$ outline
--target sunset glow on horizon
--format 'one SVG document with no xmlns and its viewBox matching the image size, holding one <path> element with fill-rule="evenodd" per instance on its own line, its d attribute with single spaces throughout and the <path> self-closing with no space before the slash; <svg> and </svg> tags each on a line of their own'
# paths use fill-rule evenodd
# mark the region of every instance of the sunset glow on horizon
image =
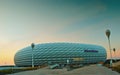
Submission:
<svg viewBox="0 0 120 75">
<path fill-rule="evenodd" d="M 40 44 L 40 43 L 59 42 L 66 42 L 83 43 L 100 45 L 104 47 L 107 51 L 107 58 L 110 58 L 109 52 L 108 41 L 107 36 L 106 38 L 105 31 L 108 29 L 112 30 L 111 31 L 110 39 L 111 41 L 111 49 L 116 48 L 115 54 L 112 50 L 112 54 L 113 58 L 120 58 L 120 40 L 119 42 L 120 34 L 119 36 L 120 28 L 120 14 L 119 16 L 120 10 L 119 11 L 120 5 L 120 1 L 118 0 L 0 0 L 0 51 L 0 65 L 10 65 L 14 64 L 14 56 L 17 51 L 23 48 L 31 45 L 31 43 Z"/>
</svg>

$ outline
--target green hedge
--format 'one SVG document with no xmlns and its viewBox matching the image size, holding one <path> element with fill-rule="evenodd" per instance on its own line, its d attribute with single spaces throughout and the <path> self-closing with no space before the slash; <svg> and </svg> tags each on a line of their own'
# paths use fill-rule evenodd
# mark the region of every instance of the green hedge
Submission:
<svg viewBox="0 0 120 75">
<path fill-rule="evenodd" d="M 19 72 L 23 71 L 34 70 L 39 69 L 36 67 L 33 68 L 31 67 L 27 68 L 23 68 L 19 69 L 10 69 L 0 70 L 0 73 L 7 74 L 9 74 Z"/>
</svg>

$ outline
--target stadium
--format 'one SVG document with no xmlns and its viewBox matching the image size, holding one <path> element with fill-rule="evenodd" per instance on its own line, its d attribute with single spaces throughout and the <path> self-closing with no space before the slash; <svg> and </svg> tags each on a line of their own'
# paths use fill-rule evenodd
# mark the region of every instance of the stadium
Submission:
<svg viewBox="0 0 120 75">
<path fill-rule="evenodd" d="M 29 46 L 20 50 L 16 53 L 14 57 L 14 61 L 16 66 L 32 66 L 32 55 L 33 53 L 33 57 L 34 65 L 37 66 L 48 64 L 55 64 L 66 65 L 68 63 L 67 60 L 69 60 L 69 65 L 70 64 L 89 64 L 103 62 L 106 60 L 106 56 L 107 56 L 105 48 L 104 48 L 101 46 L 88 44 L 74 43 L 45 43 L 41 44 L 36 44 L 33 49 L 31 46 Z"/>
</svg>

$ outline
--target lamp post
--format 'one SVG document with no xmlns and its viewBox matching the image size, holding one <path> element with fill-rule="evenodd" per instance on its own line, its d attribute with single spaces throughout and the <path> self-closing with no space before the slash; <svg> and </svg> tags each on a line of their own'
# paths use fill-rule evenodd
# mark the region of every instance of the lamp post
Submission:
<svg viewBox="0 0 120 75">
<path fill-rule="evenodd" d="M 70 59 L 67 59 L 67 71 L 70 71 Z"/>
<path fill-rule="evenodd" d="M 34 56 L 34 53 L 33 52 L 35 45 L 34 43 L 31 44 L 32 52 L 32 67 L 34 67 L 34 58 L 33 60 Z"/>
<path fill-rule="evenodd" d="M 110 33 L 111 33 L 109 29 L 107 29 L 106 32 L 106 36 L 108 37 L 108 41 L 110 53 L 110 59 L 111 57 L 110 62 L 110 67 L 112 67 L 112 54 L 111 50 L 110 37 Z"/>
<path fill-rule="evenodd" d="M 116 49 L 114 48 L 113 47 L 114 55 L 114 59 L 116 55 L 115 54 Z"/>
</svg>

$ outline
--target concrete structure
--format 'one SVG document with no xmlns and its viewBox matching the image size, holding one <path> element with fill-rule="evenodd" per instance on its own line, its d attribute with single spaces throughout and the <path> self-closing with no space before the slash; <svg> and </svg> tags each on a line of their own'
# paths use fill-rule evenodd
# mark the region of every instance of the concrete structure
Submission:
<svg viewBox="0 0 120 75">
<path fill-rule="evenodd" d="M 93 45 L 89 44 L 73 43 L 46 43 L 42 44 L 39 44 L 35 45 L 33 52 L 34 58 L 34 65 L 37 66 L 45 64 L 67 64 L 67 60 L 69 60 L 69 63 L 72 64 L 88 64 L 93 63 L 104 62 L 106 59 L 106 50 L 101 46 Z M 32 59 L 32 50 L 31 46 L 29 46 L 20 50 L 15 54 L 14 61 L 17 67 L 18 66 L 31 66 L 32 62 L 31 57 Z"/>
</svg>

